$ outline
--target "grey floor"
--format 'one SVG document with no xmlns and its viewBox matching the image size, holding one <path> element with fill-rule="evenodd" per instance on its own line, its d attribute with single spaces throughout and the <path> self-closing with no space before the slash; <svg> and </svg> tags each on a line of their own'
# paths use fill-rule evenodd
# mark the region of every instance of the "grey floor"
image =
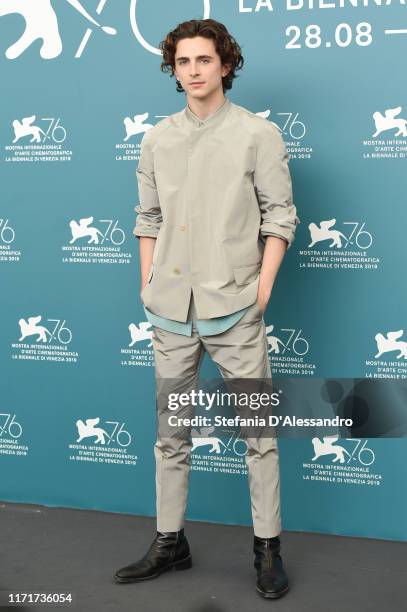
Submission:
<svg viewBox="0 0 407 612">
<path fill-rule="evenodd" d="M 277 609 L 281 612 L 342 612 L 407 611 L 407 543 L 296 532 L 282 532 L 282 555 L 291 584 L 291 591 L 279 600 L 263 600 L 255 590 L 251 528 L 230 526 L 187 521 L 185 528 L 193 558 L 193 567 L 185 571 L 165 573 L 156 579 L 136 584 L 117 584 L 111 579 L 115 570 L 142 557 L 155 535 L 155 519 L 98 512 L 13 504 L 0 502 L 1 530 L 1 551 L 0 590 L 3 594 L 8 589 L 15 591 L 72 592 L 76 603 L 61 609 L 89 612 L 97 611 L 190 612 L 247 612 Z M 1 610 L 50 610 L 58 607 L 52 606 L 5 607 Z"/>
</svg>

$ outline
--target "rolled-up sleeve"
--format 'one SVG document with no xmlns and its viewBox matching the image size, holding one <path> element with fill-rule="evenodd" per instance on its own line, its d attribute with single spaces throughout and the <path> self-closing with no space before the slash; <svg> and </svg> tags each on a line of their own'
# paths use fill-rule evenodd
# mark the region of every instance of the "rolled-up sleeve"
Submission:
<svg viewBox="0 0 407 612">
<path fill-rule="evenodd" d="M 139 203 L 134 210 L 137 212 L 136 223 L 132 233 L 138 238 L 142 236 L 157 237 L 162 221 L 162 214 L 158 196 L 154 172 L 153 155 L 151 141 L 150 129 L 146 131 L 141 142 L 141 146 L 140 157 L 136 173 L 138 185 Z"/>
<path fill-rule="evenodd" d="M 292 183 L 288 165 L 289 157 L 284 141 L 277 126 L 271 122 L 264 119 L 264 127 L 256 134 L 257 148 L 256 162 L 254 176 L 254 185 L 261 213 L 260 234 L 265 237 L 271 235 L 285 239 L 289 249 L 295 237 L 296 226 L 300 223 L 296 208 L 293 202 Z"/>
</svg>

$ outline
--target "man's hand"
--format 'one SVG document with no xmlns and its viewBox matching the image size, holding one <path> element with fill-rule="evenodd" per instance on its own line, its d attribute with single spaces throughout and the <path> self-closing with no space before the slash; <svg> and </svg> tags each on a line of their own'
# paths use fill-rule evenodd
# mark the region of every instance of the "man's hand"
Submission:
<svg viewBox="0 0 407 612">
<path fill-rule="evenodd" d="M 141 236 L 139 241 L 140 265 L 140 277 L 141 281 L 140 286 L 140 296 L 147 284 L 148 275 L 151 268 L 156 241 L 156 238 L 151 237 Z"/>
<path fill-rule="evenodd" d="M 287 242 L 285 239 L 275 236 L 269 236 L 267 237 L 260 274 L 257 297 L 257 302 L 262 313 L 264 314 L 271 295 L 272 288 L 280 266 L 286 251 L 287 246 Z"/>
<path fill-rule="evenodd" d="M 267 307 L 271 294 L 271 289 L 261 289 L 260 291 L 260 285 L 259 288 L 257 296 L 257 303 L 261 311 L 262 315 L 263 315 Z"/>
</svg>

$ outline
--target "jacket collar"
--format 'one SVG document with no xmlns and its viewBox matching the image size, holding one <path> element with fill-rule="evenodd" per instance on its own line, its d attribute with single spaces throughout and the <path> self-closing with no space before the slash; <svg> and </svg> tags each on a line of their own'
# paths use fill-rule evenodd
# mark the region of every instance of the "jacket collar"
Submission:
<svg viewBox="0 0 407 612">
<path fill-rule="evenodd" d="M 222 121 L 224 117 L 231 107 L 231 103 L 228 97 L 225 96 L 225 100 L 219 108 L 213 113 L 204 119 L 200 119 L 190 108 L 188 104 L 185 106 L 184 112 L 186 119 L 190 122 L 192 126 L 198 127 L 201 129 L 210 126 L 214 126 L 218 124 Z"/>
</svg>

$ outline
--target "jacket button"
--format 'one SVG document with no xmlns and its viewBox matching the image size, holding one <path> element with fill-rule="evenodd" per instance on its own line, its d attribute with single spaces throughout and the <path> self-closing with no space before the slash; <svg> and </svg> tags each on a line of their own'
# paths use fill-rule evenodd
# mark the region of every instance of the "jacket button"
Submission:
<svg viewBox="0 0 407 612">
<path fill-rule="evenodd" d="M 179 274 L 180 274 L 180 269 L 178 268 L 174 268 L 173 271 L 174 273 Z"/>
<path fill-rule="evenodd" d="M 186 227 L 186 225 L 180 225 L 180 229 L 181 231 L 185 231 Z"/>
</svg>

